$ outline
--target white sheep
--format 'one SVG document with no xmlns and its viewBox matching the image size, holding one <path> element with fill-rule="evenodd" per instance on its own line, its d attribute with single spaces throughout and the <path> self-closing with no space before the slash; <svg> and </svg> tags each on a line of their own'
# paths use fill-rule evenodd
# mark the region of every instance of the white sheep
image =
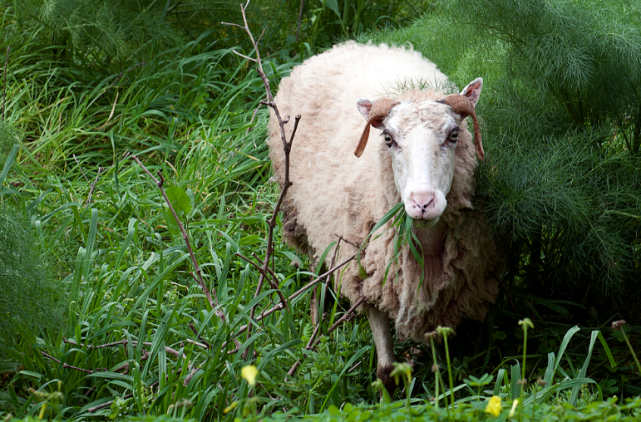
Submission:
<svg viewBox="0 0 641 422">
<path fill-rule="evenodd" d="M 363 242 L 377 222 L 401 200 L 409 216 L 422 223 L 413 228 L 421 244 L 424 265 L 422 269 L 406 244 L 398 259 L 394 259 L 394 230 L 389 222 L 378 231 L 361 256 L 360 263 L 353 261 L 337 280 L 335 289 L 354 303 L 364 296 L 367 301 L 359 308 L 367 313 L 375 342 L 378 357 L 377 374 L 391 391 L 394 383 L 388 377 L 395 361 L 388 317 L 394 320 L 397 337 L 425 342 L 425 334 L 440 326 L 455 327 L 463 317 L 482 321 L 499 291 L 494 273 L 500 264 L 493 241 L 480 212 L 473 210 L 474 174 L 477 163 L 475 152 L 483 159 L 480 131 L 474 110 L 482 88 L 482 78 L 472 81 L 460 94 L 445 96 L 442 90 L 451 85 L 437 67 L 413 50 L 348 42 L 307 60 L 281 82 L 275 101 L 282 116 L 302 114 L 291 152 L 290 178 L 293 183 L 286 198 L 283 223 L 284 237 L 291 244 L 310 252 L 316 260 L 338 234 L 355 243 Z M 269 125 L 271 158 L 275 175 L 282 183 L 284 175 L 284 156 L 278 123 L 272 113 Z M 357 252 L 354 246 L 342 245 L 337 262 Z M 476 138 L 473 142 L 465 120 L 468 115 L 473 118 Z M 433 90 L 399 90 L 399 86 L 426 86 Z M 397 95 L 387 98 L 394 89 Z M 378 99 L 375 103 L 362 98 Z M 421 285 L 421 271 L 425 277 Z"/>
</svg>

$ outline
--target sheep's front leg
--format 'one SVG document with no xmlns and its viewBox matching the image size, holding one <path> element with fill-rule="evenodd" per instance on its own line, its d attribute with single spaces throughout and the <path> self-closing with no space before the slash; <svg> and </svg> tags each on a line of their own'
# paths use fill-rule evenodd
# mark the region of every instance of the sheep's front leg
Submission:
<svg viewBox="0 0 641 422">
<path fill-rule="evenodd" d="M 377 368 L 377 375 L 381 380 L 391 397 L 396 387 L 395 382 L 390 376 L 394 366 L 395 359 L 393 347 L 393 341 L 388 317 L 382 312 L 373 306 L 368 309 L 367 314 L 369 322 L 374 339 L 378 359 Z"/>
</svg>

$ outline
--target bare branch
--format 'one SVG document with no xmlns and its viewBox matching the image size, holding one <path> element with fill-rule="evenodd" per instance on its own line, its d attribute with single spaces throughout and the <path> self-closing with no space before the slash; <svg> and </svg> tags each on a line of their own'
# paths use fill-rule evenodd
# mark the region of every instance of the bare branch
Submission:
<svg viewBox="0 0 641 422">
<path fill-rule="evenodd" d="M 87 182 L 89 182 L 89 180 L 86 176 L 79 161 L 78 160 L 75 154 L 73 154 L 74 159 L 76 162 L 81 172 L 81 173 Z"/>
<path fill-rule="evenodd" d="M 253 127 L 251 126 L 253 123 L 257 113 L 260 108 L 262 104 L 262 101 L 261 101 L 254 111 L 251 119 L 249 125 L 250 125 L 247 130 L 245 135 L 248 135 L 251 130 L 253 130 Z"/>
<path fill-rule="evenodd" d="M 89 194 L 86 201 L 85 207 L 87 207 L 91 201 L 94 190 L 100 176 L 104 169 L 103 167 L 99 167 L 96 177 L 94 181 L 91 186 Z"/>
<path fill-rule="evenodd" d="M 203 342 L 206 348 L 210 349 L 211 348 L 211 344 L 206 341 L 203 337 L 199 335 L 192 322 L 189 325 L 190 330 L 197 336 L 197 338 Z"/>
<path fill-rule="evenodd" d="M 7 47 L 6 59 L 5 63 L 4 76 L 4 81 L 3 88 L 4 92 L 3 97 L 2 116 L 2 120 L 5 121 L 5 117 L 6 99 L 7 95 L 6 94 L 7 81 L 6 83 L 7 77 L 8 65 L 9 59 L 10 47 Z"/>
<path fill-rule="evenodd" d="M 360 249 L 360 244 L 353 242 L 345 238 L 341 235 L 335 233 L 335 236 L 339 238 L 339 242 L 341 240 L 353 246 L 358 249 Z"/>
<path fill-rule="evenodd" d="M 353 315 L 353 314 L 356 310 L 356 308 L 362 304 L 366 299 L 363 295 L 347 312 L 328 329 L 327 334 L 328 335 L 332 333 L 336 328 L 344 322 L 349 321 Z M 320 341 L 317 341 L 317 345 L 318 343 Z"/>
<path fill-rule="evenodd" d="M 236 50 L 232 50 L 232 54 L 233 53 L 241 57 L 254 62 L 257 62 L 257 60 L 255 59 L 238 52 Z"/>
<path fill-rule="evenodd" d="M 301 0 L 300 5 L 298 18 L 297 25 L 296 33 L 295 38 L 298 43 L 299 38 L 299 34 L 300 26 L 302 18 L 304 4 L 304 0 Z"/>
<path fill-rule="evenodd" d="M 329 275 L 354 259 L 356 255 L 352 255 L 352 256 L 348 258 L 333 268 L 324 273 L 320 276 L 290 296 L 289 299 L 290 301 L 294 298 L 298 296 L 311 288 L 318 283 L 326 279 Z"/>
<path fill-rule="evenodd" d="M 210 291 L 204 282 L 202 275 L 202 272 L 192 249 L 189 237 L 184 227 L 163 188 L 164 181 L 160 172 L 157 173 L 159 178 L 157 179 L 142 163 L 137 156 L 132 156 L 132 157 L 154 181 L 160 190 L 163 197 L 180 229 L 183 239 L 184 240 L 191 258 L 197 277 L 196 279 L 204 293 L 211 307 L 216 315 L 223 321 L 225 321 L 225 316 L 223 312 L 216 308 L 219 306 L 215 290 Z M 210 295 L 213 291 L 214 296 Z"/>
<path fill-rule="evenodd" d="M 221 25 L 232 26 L 232 27 L 236 27 L 243 30 L 246 30 L 246 28 L 240 25 L 233 23 L 221 22 Z"/>
<path fill-rule="evenodd" d="M 292 300 L 325 279 L 330 275 L 354 259 L 356 255 L 353 255 L 312 281 L 296 292 L 289 296 L 288 300 L 291 304 Z M 254 322 L 258 322 L 270 315 L 285 308 L 283 303 L 279 303 L 271 308 L 262 312 L 258 317 L 252 319 Z M 230 334 L 230 338 L 234 338 L 248 330 L 249 324 L 240 327 L 237 332 Z M 221 349 L 224 349 L 228 342 L 224 342 Z"/>
<path fill-rule="evenodd" d="M 268 266 L 267 270 L 275 279 L 267 278 L 272 288 L 276 291 L 280 298 L 282 303 L 285 305 L 285 308 L 288 308 L 287 300 L 283 294 L 278 287 L 275 280 L 276 276 Z M 239 253 L 234 254 L 251 264 L 256 268 L 264 275 L 263 270 L 260 266 L 248 258 Z"/>
<path fill-rule="evenodd" d="M 312 335 L 305 348 L 307 350 L 311 350 L 314 344 L 315 339 L 319 332 L 322 324 L 320 322 L 316 327 L 312 334 Z M 288 376 L 292 376 L 300 365 L 301 364 L 301 360 L 297 360 L 287 373 Z M 323 320 L 325 316 L 326 315 L 323 315 Z"/>
<path fill-rule="evenodd" d="M 63 367 L 63 368 L 67 368 L 91 374 L 95 373 L 94 372 L 94 371 L 69 365 L 65 363 L 64 362 Z M 42 355 L 55 362 L 59 364 L 61 363 L 61 361 L 57 359 L 43 351 L 42 350 Z"/>
<path fill-rule="evenodd" d="M 350 320 L 357 307 L 361 305 L 366 299 L 363 295 L 339 320 L 334 323 L 327 332 L 326 335 L 330 334 L 340 325 L 345 322 Z M 322 325 L 322 320 L 316 327 L 305 349 L 310 350 L 315 347 L 320 343 L 320 339 L 314 341 L 316 336 Z M 298 360 L 290 369 L 287 373 L 288 376 L 292 376 L 300 365 L 302 361 Z M 323 315 L 323 321 L 325 316 Z"/>
</svg>

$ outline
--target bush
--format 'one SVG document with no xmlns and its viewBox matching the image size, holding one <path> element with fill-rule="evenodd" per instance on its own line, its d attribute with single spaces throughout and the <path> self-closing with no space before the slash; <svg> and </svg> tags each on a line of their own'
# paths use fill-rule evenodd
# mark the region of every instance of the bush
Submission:
<svg viewBox="0 0 641 422">
<path fill-rule="evenodd" d="M 506 254 L 508 267 L 503 282 L 520 290 L 527 286 L 530 294 L 550 294 L 553 288 L 558 299 L 566 289 L 570 300 L 602 309 L 604 296 L 619 305 L 626 299 L 623 293 L 634 291 L 641 273 L 641 155 L 639 150 L 641 139 L 641 20 L 630 18 L 641 14 L 638 3 L 543 0 L 532 1 L 510 0 L 468 2 L 447 1 L 432 15 L 421 18 L 410 28 L 361 36 L 358 40 L 403 44 L 410 42 L 427 57 L 434 61 L 461 87 L 480 75 L 485 79 L 483 98 L 479 104 L 487 156 L 478 171 L 477 204 L 484 207 L 490 223 Z M 588 288 L 590 295 L 578 297 L 576 288 L 583 294 Z"/>
</svg>

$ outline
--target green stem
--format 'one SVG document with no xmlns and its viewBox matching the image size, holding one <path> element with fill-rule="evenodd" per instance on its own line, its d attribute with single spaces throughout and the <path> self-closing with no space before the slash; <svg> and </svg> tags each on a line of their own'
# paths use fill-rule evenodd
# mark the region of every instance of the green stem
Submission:
<svg viewBox="0 0 641 422">
<path fill-rule="evenodd" d="M 432 350 L 433 360 L 434 366 L 436 370 L 434 373 L 435 375 L 435 408 L 439 410 L 439 372 L 436 357 L 434 342 L 433 337 L 430 337 L 430 341 Z"/>
<path fill-rule="evenodd" d="M 524 339 L 523 340 L 523 359 L 522 376 L 522 380 L 521 378 L 522 384 L 520 389 L 519 412 L 519 421 L 522 422 L 523 418 L 523 413 L 524 409 L 523 402 L 524 391 L 526 383 L 526 377 L 525 379 L 526 369 L 526 362 L 527 340 L 527 325 L 523 324 Z"/>
<path fill-rule="evenodd" d="M 641 374 L 641 365 L 638 359 L 626 334 L 624 328 L 621 328 L 621 332 L 633 356 L 640 374 Z"/>
<path fill-rule="evenodd" d="M 443 334 L 445 346 L 446 354 L 448 368 L 449 382 L 450 386 L 451 404 L 453 410 L 454 408 L 454 403 L 453 384 L 453 380 L 451 368 L 450 358 L 449 354 L 447 338 L 447 334 Z"/>
<path fill-rule="evenodd" d="M 534 399 L 532 403 L 532 421 L 535 421 L 535 412 L 536 400 L 537 392 L 537 387 L 535 387 L 534 390 L 535 391 L 534 395 Z"/>
</svg>

